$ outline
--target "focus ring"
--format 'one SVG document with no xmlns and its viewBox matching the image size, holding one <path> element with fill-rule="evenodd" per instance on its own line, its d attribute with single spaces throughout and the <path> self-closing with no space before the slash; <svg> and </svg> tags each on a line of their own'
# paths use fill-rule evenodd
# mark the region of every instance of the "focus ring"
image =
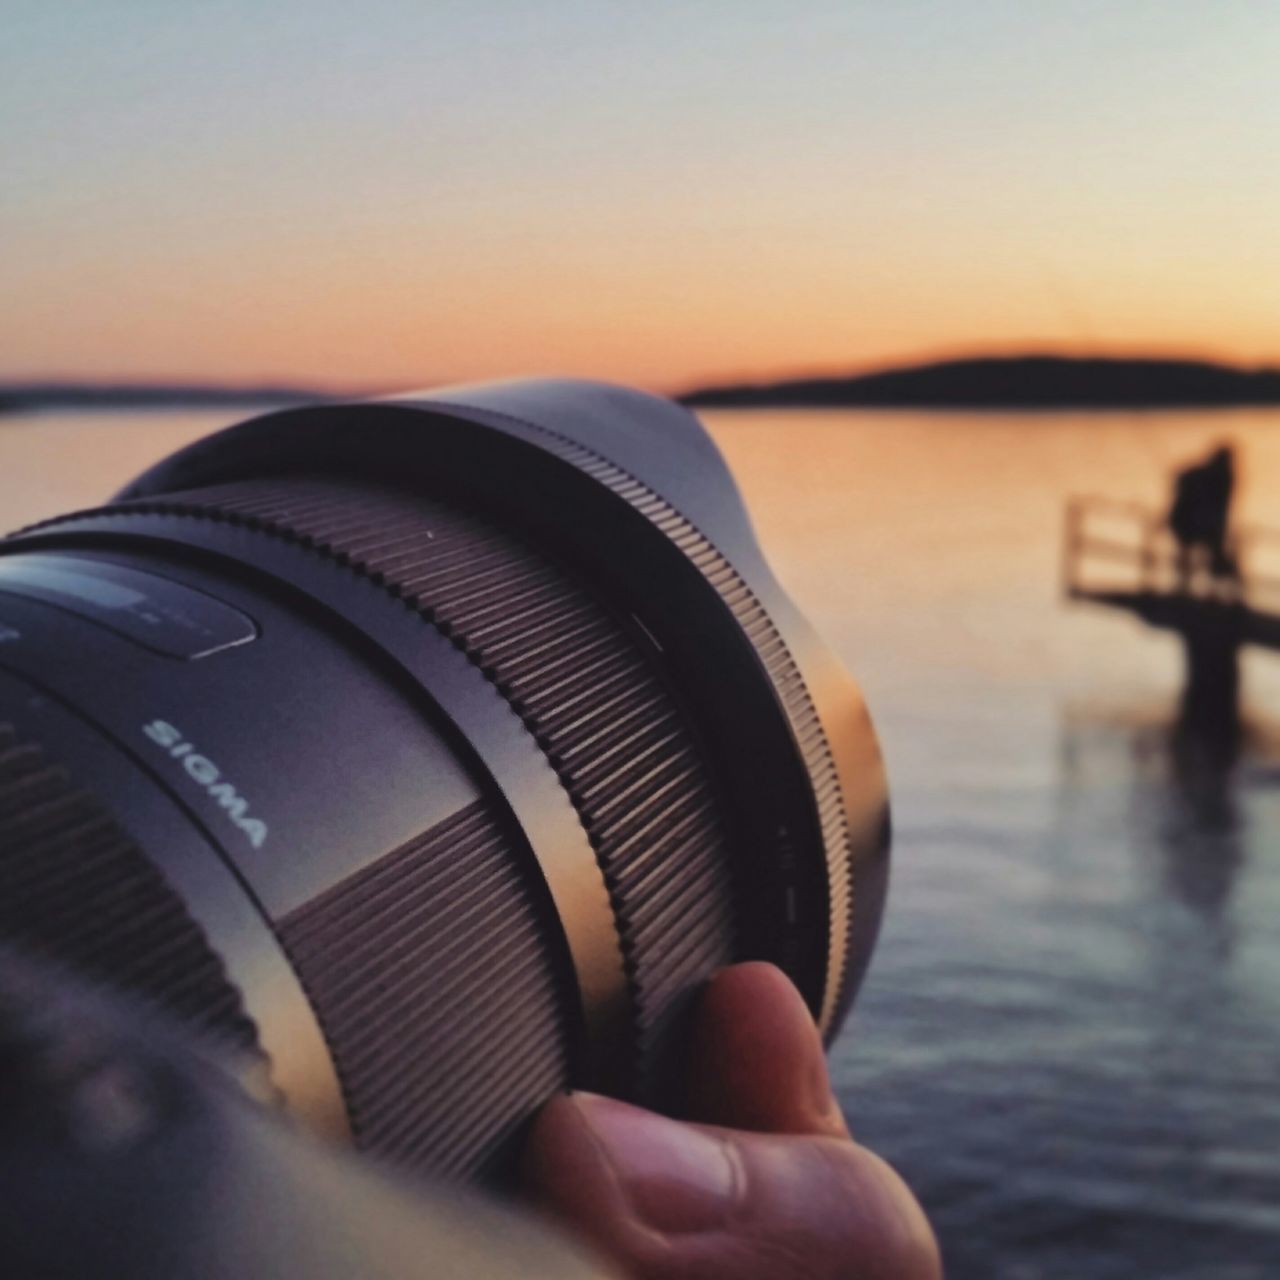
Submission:
<svg viewBox="0 0 1280 1280">
<path fill-rule="evenodd" d="M 851 833 L 835 759 L 807 685 L 783 638 L 761 601 L 727 558 L 686 516 L 632 473 L 575 440 L 529 419 L 486 408 L 483 416 L 509 422 L 522 429 L 534 432 L 548 451 L 606 487 L 640 513 L 685 554 L 724 601 L 754 646 L 782 703 L 810 776 L 827 863 L 829 898 L 829 941 L 827 974 L 819 1022 L 824 1031 L 839 1024 L 853 996 L 849 967 L 849 926 L 854 886 L 854 862 Z M 469 413 L 468 407 L 432 398 L 423 407 Z"/>
</svg>

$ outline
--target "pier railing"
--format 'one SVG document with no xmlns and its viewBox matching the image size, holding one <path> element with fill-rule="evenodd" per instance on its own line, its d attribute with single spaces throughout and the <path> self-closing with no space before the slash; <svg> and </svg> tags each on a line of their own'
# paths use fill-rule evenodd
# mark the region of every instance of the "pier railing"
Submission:
<svg viewBox="0 0 1280 1280">
<path fill-rule="evenodd" d="M 1233 526 L 1226 550 L 1239 570 L 1236 578 L 1212 573 L 1206 557 L 1193 557 L 1190 573 L 1182 574 L 1178 545 L 1168 529 L 1164 511 L 1143 504 L 1097 496 L 1080 496 L 1069 499 L 1065 517 L 1062 560 L 1063 590 L 1069 598 L 1093 598 L 1112 593 L 1238 601 L 1264 613 L 1280 613 L 1280 531 L 1248 525 Z"/>
</svg>

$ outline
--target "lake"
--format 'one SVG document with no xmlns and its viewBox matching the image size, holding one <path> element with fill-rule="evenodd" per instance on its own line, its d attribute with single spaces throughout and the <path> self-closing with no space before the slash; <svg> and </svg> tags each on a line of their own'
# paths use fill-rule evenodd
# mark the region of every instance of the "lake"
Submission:
<svg viewBox="0 0 1280 1280">
<path fill-rule="evenodd" d="M 1174 731 L 1182 660 L 1176 643 L 1121 615 L 1063 601 L 1058 580 L 1063 506 L 1072 493 L 1165 503 L 1169 472 L 1225 438 L 1237 444 L 1240 517 L 1280 527 L 1280 412 L 991 415 L 768 410 L 703 415 L 733 467 L 778 574 L 863 683 L 887 755 L 895 818 L 895 871 L 885 929 L 864 993 L 832 1056 L 836 1079 L 856 1134 L 896 1163 L 922 1198 L 942 1237 L 951 1280 L 1091 1280 L 1111 1277 L 1222 1280 L 1280 1276 L 1280 654 L 1248 654 L 1244 668 L 1248 733 L 1239 760 L 1217 759 Z M 240 414 L 35 415 L 0 420 L 0 509 L 6 527 L 96 501 L 165 452 Z"/>
</svg>

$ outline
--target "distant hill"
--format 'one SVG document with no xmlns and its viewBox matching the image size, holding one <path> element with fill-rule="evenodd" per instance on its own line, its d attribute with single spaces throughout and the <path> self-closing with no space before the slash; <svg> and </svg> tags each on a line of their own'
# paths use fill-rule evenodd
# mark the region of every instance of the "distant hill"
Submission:
<svg viewBox="0 0 1280 1280">
<path fill-rule="evenodd" d="M 137 383 L 101 384 L 65 382 L 0 384 L 0 413 L 49 409 L 62 410 L 82 410 L 264 407 L 317 402 L 339 398 L 332 394 L 304 388 L 273 386 L 214 386 L 181 384 Z"/>
<path fill-rule="evenodd" d="M 1123 358 L 1082 358 L 1038 355 L 963 359 L 856 375 L 704 388 L 680 397 L 692 407 L 886 407 L 1050 409 L 1127 409 L 1280 404 L 1280 369 L 1247 369 L 1190 360 Z"/>
</svg>

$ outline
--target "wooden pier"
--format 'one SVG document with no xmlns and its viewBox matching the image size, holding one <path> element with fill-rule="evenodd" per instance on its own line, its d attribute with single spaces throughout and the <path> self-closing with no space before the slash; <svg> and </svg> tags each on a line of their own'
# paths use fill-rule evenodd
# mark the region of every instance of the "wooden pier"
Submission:
<svg viewBox="0 0 1280 1280">
<path fill-rule="evenodd" d="M 1239 649 L 1247 644 L 1280 650 L 1280 533 L 1246 526 L 1233 530 L 1228 552 L 1237 572 L 1231 576 L 1212 572 L 1207 555 L 1194 556 L 1185 569 L 1163 513 L 1139 504 L 1096 497 L 1078 497 L 1069 501 L 1065 519 L 1062 562 L 1063 592 L 1068 599 L 1124 610 L 1152 627 L 1176 633 L 1183 641 L 1186 667 L 1183 712 L 1187 722 L 1211 729 L 1239 724 Z M 1278 567 L 1268 573 L 1268 558 Z"/>
</svg>

